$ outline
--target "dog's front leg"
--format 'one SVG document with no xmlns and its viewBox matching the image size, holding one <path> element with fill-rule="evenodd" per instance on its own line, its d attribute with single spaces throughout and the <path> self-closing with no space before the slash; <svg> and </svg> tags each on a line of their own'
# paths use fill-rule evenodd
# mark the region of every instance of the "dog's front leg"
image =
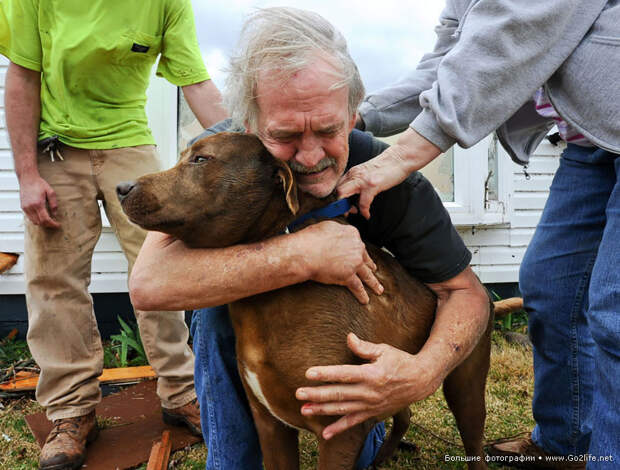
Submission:
<svg viewBox="0 0 620 470">
<path fill-rule="evenodd" d="M 319 461 L 318 470 L 353 470 L 368 434 L 374 425 L 372 421 L 367 421 L 334 436 L 329 441 L 319 437 Z"/>
<path fill-rule="evenodd" d="M 286 425 L 272 415 L 256 398 L 244 381 L 243 383 L 248 399 L 259 437 L 263 458 L 265 470 L 299 470 L 298 430 Z"/>
</svg>

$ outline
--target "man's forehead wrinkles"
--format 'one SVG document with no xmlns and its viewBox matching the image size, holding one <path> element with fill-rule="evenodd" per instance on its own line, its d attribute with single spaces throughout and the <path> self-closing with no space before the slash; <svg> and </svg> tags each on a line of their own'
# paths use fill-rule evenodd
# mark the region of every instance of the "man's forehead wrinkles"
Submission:
<svg viewBox="0 0 620 470">
<path fill-rule="evenodd" d="M 315 116 L 311 116 L 305 119 L 288 120 L 284 121 L 279 121 L 275 119 L 266 126 L 269 133 L 297 133 L 302 132 L 308 129 L 315 131 L 319 130 L 340 129 L 344 124 L 340 116 L 336 116 L 329 114 L 331 115 Z"/>
</svg>

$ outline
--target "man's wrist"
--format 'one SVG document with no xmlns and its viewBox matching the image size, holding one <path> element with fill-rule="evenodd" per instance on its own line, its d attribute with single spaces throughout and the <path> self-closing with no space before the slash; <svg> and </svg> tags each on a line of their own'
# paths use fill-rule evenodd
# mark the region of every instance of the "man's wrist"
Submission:
<svg viewBox="0 0 620 470">
<path fill-rule="evenodd" d="M 408 128 L 401 136 L 395 145 L 391 147 L 394 153 L 402 162 L 408 174 L 421 168 L 441 154 L 441 149 L 411 128 Z"/>
<path fill-rule="evenodd" d="M 15 169 L 17 177 L 19 182 L 31 181 L 40 178 L 40 174 L 36 165 L 27 165 L 25 166 L 19 166 Z"/>
<path fill-rule="evenodd" d="M 299 282 L 304 282 L 312 279 L 316 273 L 316 264 L 311 255 L 311 250 L 300 249 L 301 246 L 305 246 L 303 241 L 302 241 L 305 235 L 302 230 L 284 236 L 282 241 L 287 244 L 286 255 L 290 262 L 286 263 L 292 271 L 291 276 Z"/>
</svg>

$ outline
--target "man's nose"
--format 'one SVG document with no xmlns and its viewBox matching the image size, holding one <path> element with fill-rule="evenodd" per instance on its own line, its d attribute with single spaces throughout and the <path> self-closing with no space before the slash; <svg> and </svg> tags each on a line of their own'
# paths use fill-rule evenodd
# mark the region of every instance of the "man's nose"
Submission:
<svg viewBox="0 0 620 470">
<path fill-rule="evenodd" d="M 117 185 L 116 190 L 118 198 L 121 202 L 128 196 L 131 191 L 136 185 L 135 181 L 131 181 L 127 182 L 122 182 Z"/>
<path fill-rule="evenodd" d="M 317 165 L 326 155 L 321 145 L 317 142 L 312 143 L 308 142 L 309 143 L 303 143 L 298 149 L 295 155 L 294 159 L 299 163 L 307 168 L 311 168 Z"/>
</svg>

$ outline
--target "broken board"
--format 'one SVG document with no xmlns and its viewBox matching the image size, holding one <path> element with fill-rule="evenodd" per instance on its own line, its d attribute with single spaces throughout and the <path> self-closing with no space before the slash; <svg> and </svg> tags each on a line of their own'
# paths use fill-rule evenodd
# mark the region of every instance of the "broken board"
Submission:
<svg viewBox="0 0 620 470">
<path fill-rule="evenodd" d="M 162 419 L 160 401 L 156 393 L 156 380 L 150 380 L 127 388 L 118 393 L 105 397 L 97 407 L 96 414 L 104 420 L 106 427 L 100 431 L 99 436 L 88 448 L 85 464 L 89 470 L 125 469 L 134 467 L 148 461 L 153 443 L 160 439 L 164 430 L 169 429 L 173 452 L 202 440 L 191 434 L 186 428 L 166 425 Z M 38 413 L 25 417 L 26 421 L 39 446 L 43 445 L 52 427 L 52 423 L 48 421 L 44 413 Z"/>
</svg>

